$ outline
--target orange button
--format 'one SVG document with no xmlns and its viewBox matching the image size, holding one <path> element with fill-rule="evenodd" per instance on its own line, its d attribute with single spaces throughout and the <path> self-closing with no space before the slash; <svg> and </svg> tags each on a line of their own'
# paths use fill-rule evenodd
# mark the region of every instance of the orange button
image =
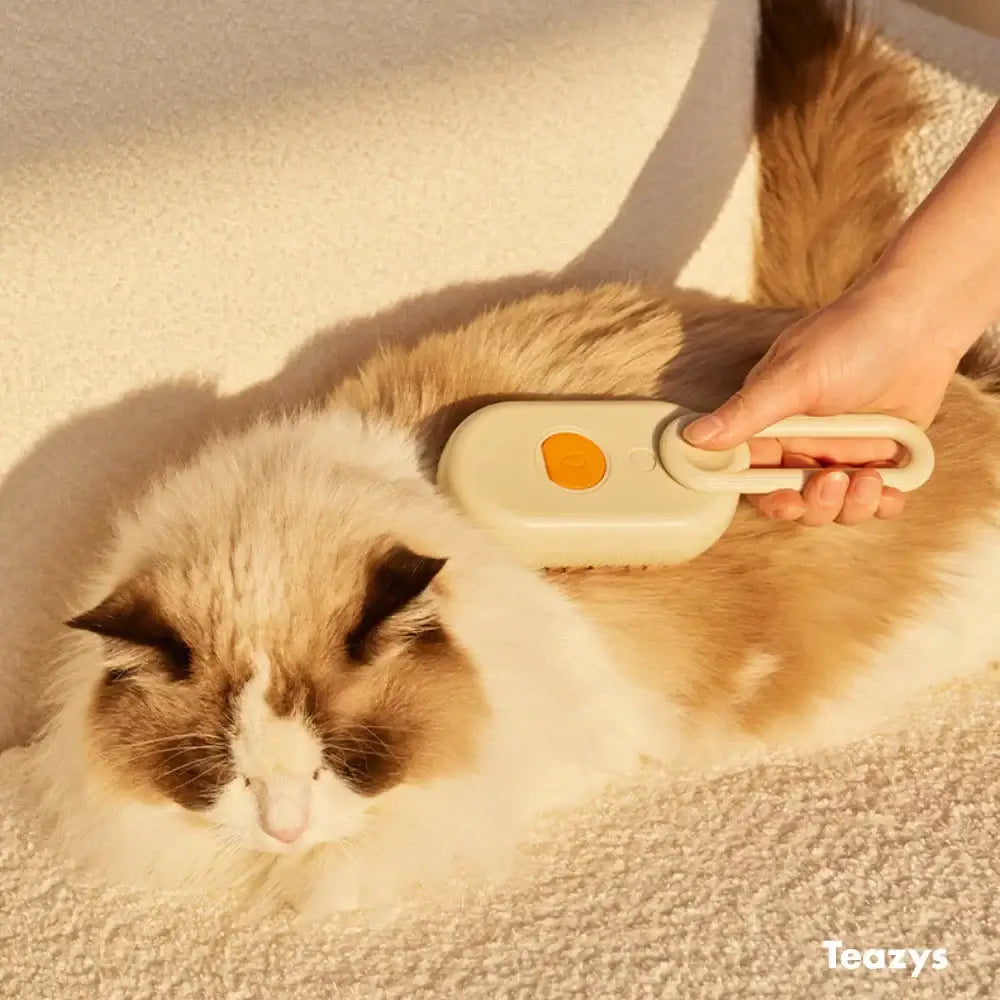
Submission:
<svg viewBox="0 0 1000 1000">
<path fill-rule="evenodd" d="M 592 488 L 601 482 L 607 470 L 606 456 L 594 442 L 579 434 L 564 432 L 552 435 L 543 441 L 541 449 L 547 475 L 552 482 L 567 489 L 580 490 Z"/>
</svg>

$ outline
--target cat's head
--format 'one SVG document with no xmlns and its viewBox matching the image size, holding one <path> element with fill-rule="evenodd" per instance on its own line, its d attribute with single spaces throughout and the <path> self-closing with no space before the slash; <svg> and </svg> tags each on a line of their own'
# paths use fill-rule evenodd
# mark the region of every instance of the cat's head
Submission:
<svg viewBox="0 0 1000 1000">
<path fill-rule="evenodd" d="M 193 464 L 159 484 L 121 525 L 98 601 L 69 622 L 90 644 L 84 751 L 119 793 L 131 799 L 175 805 L 214 828 L 225 843 L 284 854 L 351 836 L 363 828 L 370 811 L 400 786 L 426 782 L 472 766 L 486 709 L 479 678 L 450 626 L 449 609 L 455 570 L 438 517 L 440 502 L 418 477 L 412 456 L 397 439 L 368 430 L 352 415 L 333 415 L 258 427 L 243 438 L 210 446 Z"/>
</svg>

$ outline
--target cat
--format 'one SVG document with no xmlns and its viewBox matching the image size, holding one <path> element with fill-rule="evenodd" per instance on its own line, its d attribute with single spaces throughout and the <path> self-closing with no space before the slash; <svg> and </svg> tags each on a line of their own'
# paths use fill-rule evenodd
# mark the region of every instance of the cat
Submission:
<svg viewBox="0 0 1000 1000">
<path fill-rule="evenodd" d="M 386 347 L 333 390 L 326 404 L 262 420 L 242 433 L 219 436 L 184 467 L 164 474 L 118 522 L 115 545 L 74 608 L 72 650 L 53 690 L 54 712 L 40 742 L 39 771 L 62 849 L 112 878 L 136 884 L 280 900 L 308 916 L 398 904 L 417 890 L 500 869 L 540 816 L 576 805 L 649 759 L 686 765 L 848 738 L 917 688 L 983 669 L 1000 650 L 995 594 L 1000 580 L 999 402 L 987 389 L 987 368 L 954 378 L 931 434 L 938 469 L 900 519 L 818 529 L 765 520 L 744 506 L 717 545 L 689 563 L 665 568 L 539 572 L 519 563 L 434 489 L 434 468 L 443 443 L 461 418 L 489 400 L 516 394 L 658 397 L 703 411 L 722 401 L 792 318 L 836 295 L 880 253 L 902 214 L 891 158 L 923 110 L 904 65 L 882 48 L 847 5 L 764 0 L 759 65 L 757 133 L 761 178 L 757 287 L 753 304 L 619 284 L 538 294 L 407 347 Z"/>
</svg>

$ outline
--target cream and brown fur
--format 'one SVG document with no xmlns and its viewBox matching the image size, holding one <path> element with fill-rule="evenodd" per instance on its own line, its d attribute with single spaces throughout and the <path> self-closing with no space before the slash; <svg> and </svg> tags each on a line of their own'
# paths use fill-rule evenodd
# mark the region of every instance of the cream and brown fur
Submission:
<svg viewBox="0 0 1000 1000">
<path fill-rule="evenodd" d="M 79 603 L 78 644 L 56 691 L 57 713 L 44 739 L 43 774 L 62 840 L 79 857 L 125 879 L 220 890 L 241 887 L 289 900 L 309 912 L 398 901 L 415 887 L 503 859 L 540 814 L 575 803 L 646 757 L 686 764 L 849 737 L 916 688 L 981 669 L 1000 652 L 1000 625 L 993 610 L 1000 571 L 999 405 L 975 380 L 957 376 L 930 432 L 939 466 L 899 520 L 814 530 L 768 521 L 743 508 L 719 544 L 692 562 L 671 568 L 537 573 L 523 567 L 450 506 L 432 487 L 435 460 L 451 428 L 478 405 L 507 396 L 653 396 L 704 410 L 725 398 L 796 312 L 830 299 L 878 255 L 900 217 L 891 156 L 921 111 L 905 72 L 842 7 L 766 1 L 763 7 L 758 123 L 762 178 L 758 285 L 753 306 L 621 285 L 537 295 L 406 348 L 387 348 L 334 390 L 327 407 L 269 421 L 213 443 L 187 467 L 153 485 L 136 510 L 122 514 L 116 546 Z"/>
</svg>

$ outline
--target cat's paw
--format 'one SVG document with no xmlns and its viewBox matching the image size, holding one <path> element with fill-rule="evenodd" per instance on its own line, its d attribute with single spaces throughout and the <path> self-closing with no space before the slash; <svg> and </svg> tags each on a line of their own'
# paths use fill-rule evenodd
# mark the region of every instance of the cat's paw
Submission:
<svg viewBox="0 0 1000 1000">
<path fill-rule="evenodd" d="M 324 920 L 338 913 L 356 911 L 364 907 L 360 867 L 346 859 L 315 859 L 292 872 L 285 875 L 282 891 L 283 899 L 295 913 L 295 923 L 313 923 Z"/>
<path fill-rule="evenodd" d="M 390 922 L 400 911 L 401 905 L 395 894 L 384 888 L 374 889 L 364 886 L 359 869 L 345 865 L 335 865 L 314 872 L 315 877 L 309 885 L 289 900 L 294 911 L 293 923 L 298 926 L 312 926 L 349 913 L 362 914 L 367 925 L 377 925 Z"/>
<path fill-rule="evenodd" d="M 361 880 L 356 866 L 342 865 L 315 866 L 293 889 L 284 895 L 295 912 L 295 922 L 306 924 L 324 920 L 338 913 L 348 913 L 364 908 L 364 895 L 361 890 Z"/>
</svg>

